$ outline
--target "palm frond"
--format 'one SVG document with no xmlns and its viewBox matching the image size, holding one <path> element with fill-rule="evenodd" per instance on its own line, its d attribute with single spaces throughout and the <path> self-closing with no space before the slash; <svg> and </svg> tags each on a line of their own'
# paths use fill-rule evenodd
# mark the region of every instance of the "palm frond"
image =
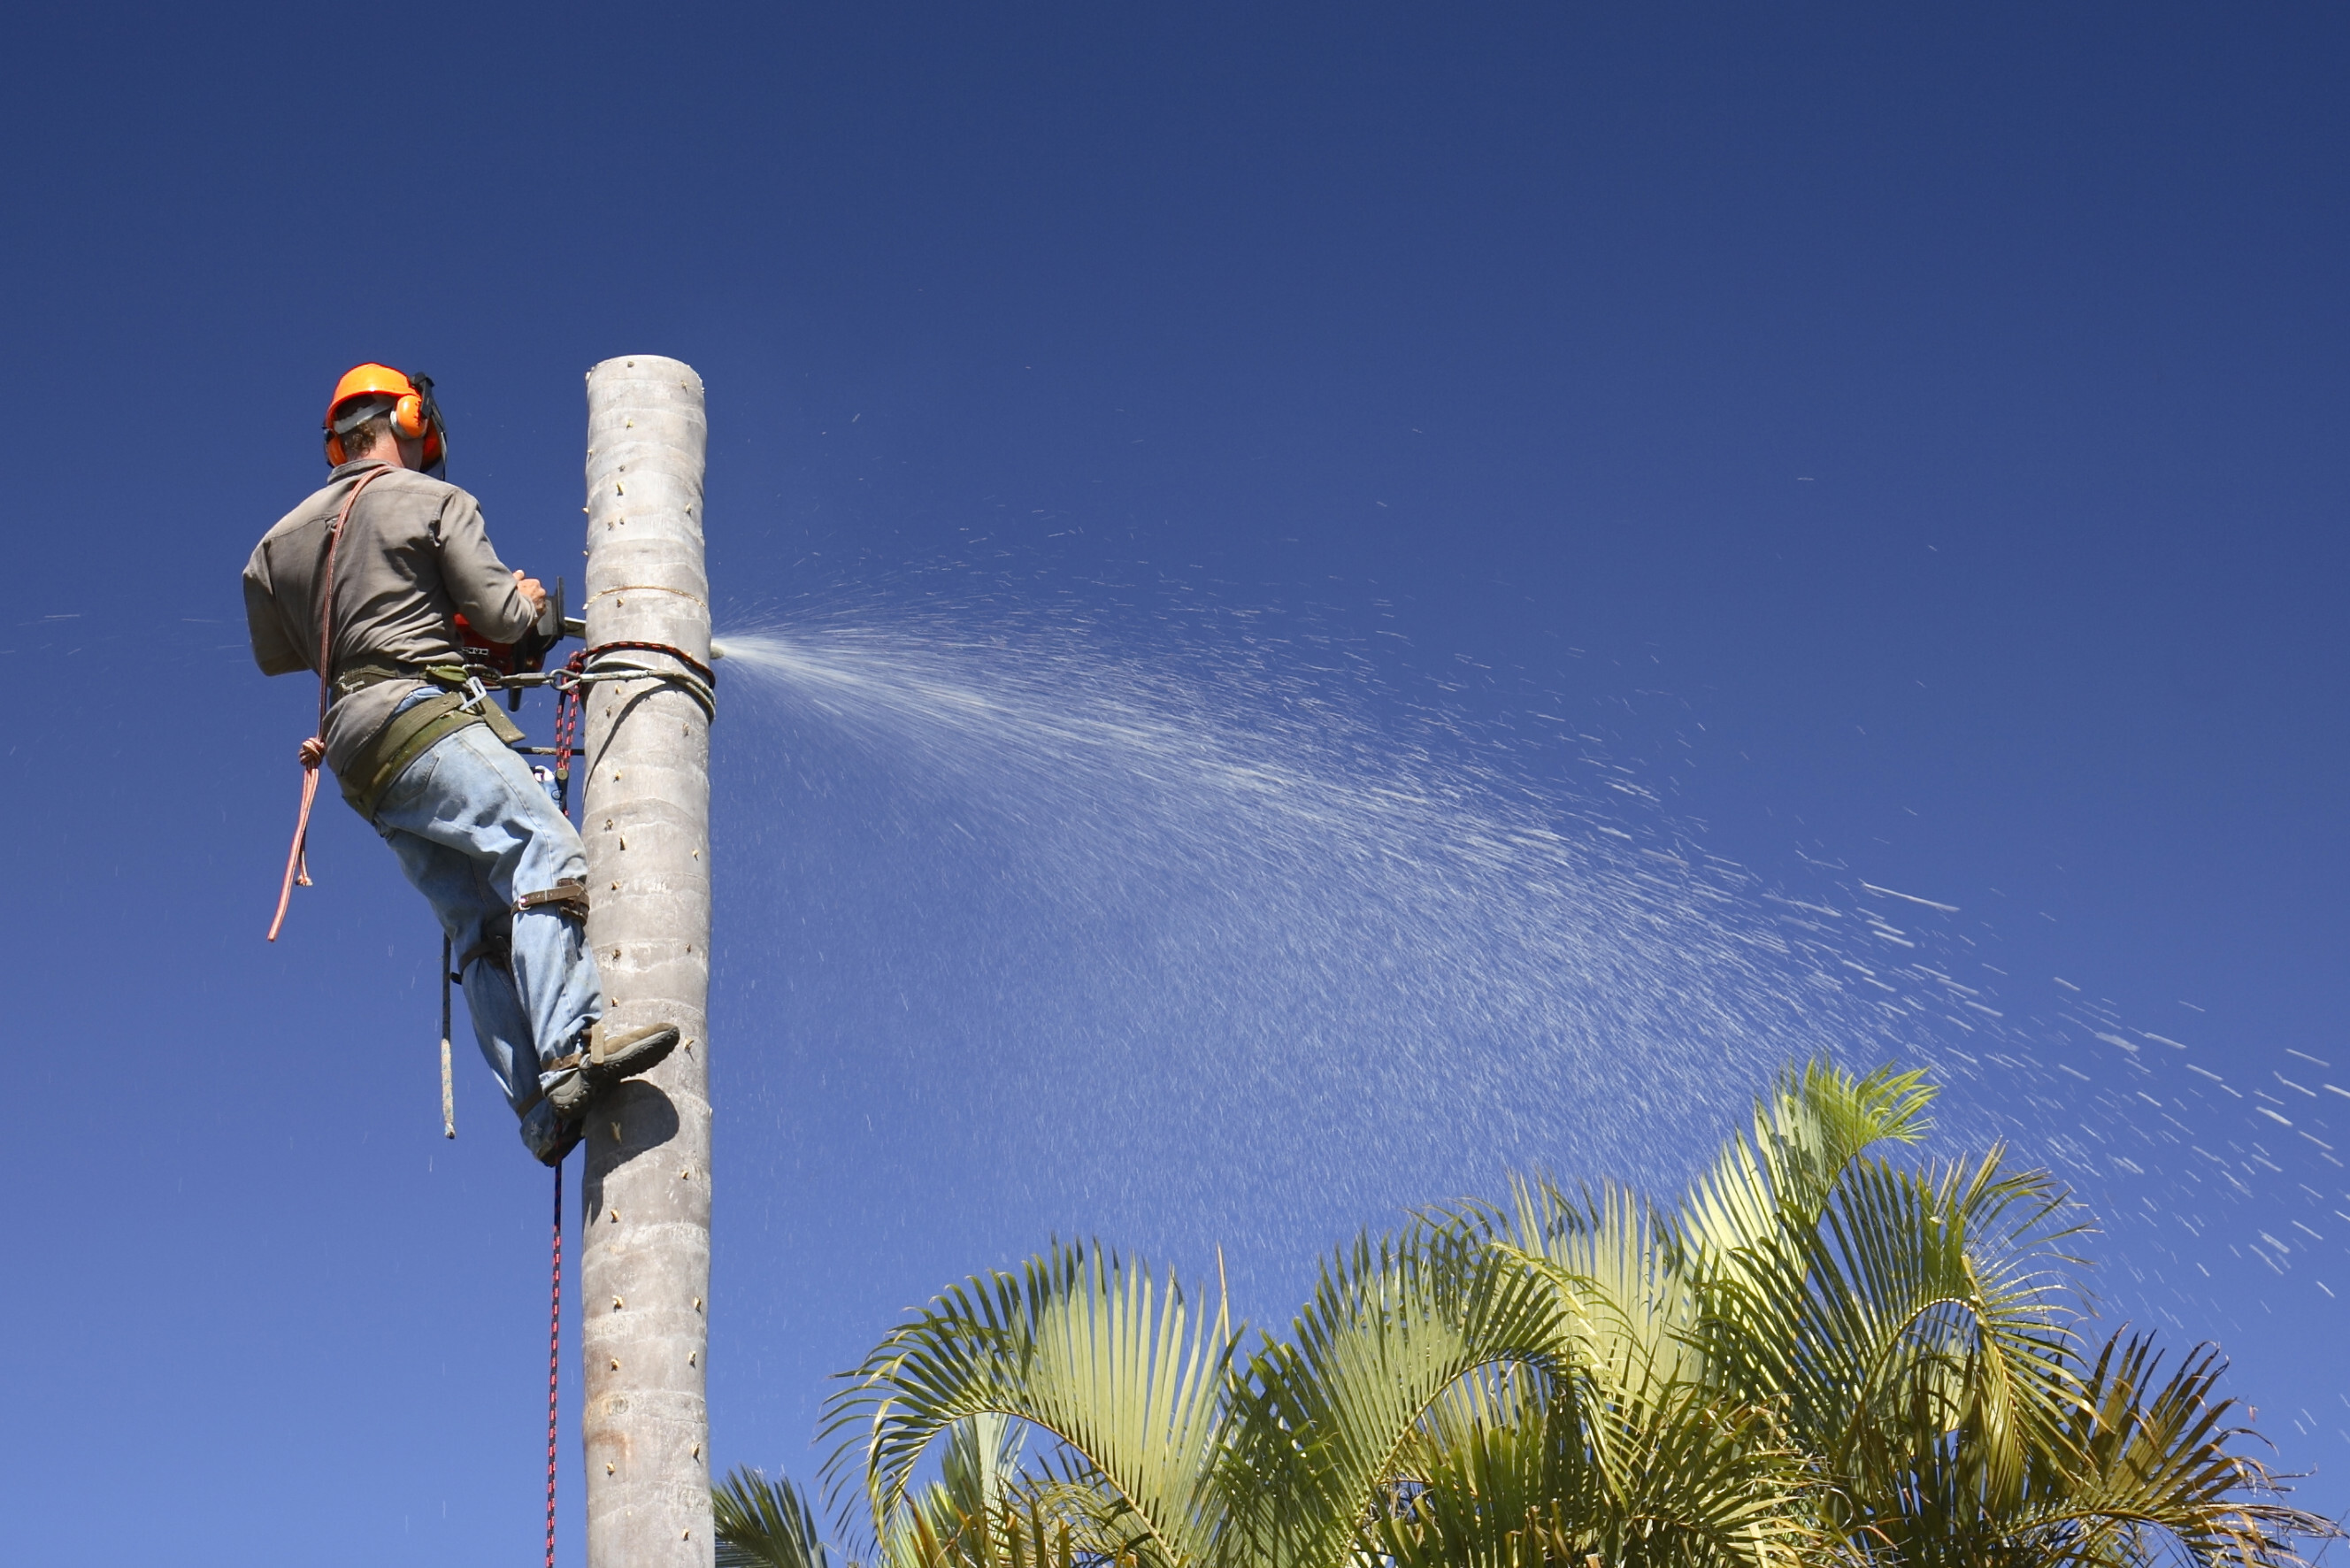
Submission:
<svg viewBox="0 0 2350 1568">
<path fill-rule="evenodd" d="M 1513 1183 L 1512 1212 L 1485 1244 L 1499 1256 L 1516 1262 L 1539 1276 L 1555 1294 L 1553 1359 L 1629 1398 L 1646 1389 L 1691 1384 L 1702 1372 L 1702 1358 L 1694 1341 L 1701 1304 L 1674 1241 L 1671 1221 L 1628 1188 L 1607 1183 L 1571 1199 L 1553 1184 Z"/>
<path fill-rule="evenodd" d="M 1162 1282 L 1143 1264 L 1076 1245 L 1056 1245 L 1018 1272 L 970 1277 L 884 1339 L 830 1404 L 826 1432 L 850 1434 L 833 1462 L 857 1459 L 877 1532 L 905 1507 L 910 1480 L 926 1449 L 958 1422 L 990 1413 L 1040 1428 L 1065 1447 L 1073 1462 L 1130 1513 L 1139 1553 L 1168 1568 L 1203 1561 L 1212 1543 L 1216 1518 L 1201 1505 L 1222 1441 L 1222 1408 L 1236 1334 L 1222 1315 L 1203 1322 L 1171 1277 Z"/>
<path fill-rule="evenodd" d="M 1594 1412 L 1558 1402 L 1527 1407 L 1517 1419 L 1475 1426 L 1419 1455 L 1418 1489 L 1407 1505 L 1377 1522 L 1371 1549 L 1403 1568 L 1531 1568 L 1534 1564 L 1579 1564 L 1595 1555 L 1606 1563 L 1716 1568 L 1787 1568 L 1823 1561 L 1832 1542 L 1807 1501 L 1811 1483 L 1800 1455 L 1773 1441 L 1763 1413 L 1723 1405 L 1692 1386 L 1665 1391 L 1653 1402 Z M 1593 1441 L 1595 1421 L 1615 1428 L 1605 1441 Z"/>
<path fill-rule="evenodd" d="M 1926 1114 L 1934 1092 L 1918 1071 L 1898 1072 L 1887 1066 L 1859 1078 L 1830 1064 L 1815 1061 L 1800 1071 L 1783 1072 L 1771 1092 L 1758 1099 L 1749 1131 L 1728 1141 L 1711 1170 L 1696 1183 L 1682 1206 L 1683 1242 L 1717 1271 L 1729 1255 L 1770 1251 L 1786 1235 L 1811 1231 L 1849 1163 L 1878 1142 L 1917 1143 L 1931 1127 Z"/>
<path fill-rule="evenodd" d="M 1855 1161 L 1826 1209 L 1794 1310 L 1797 1345 L 1790 1408 L 1797 1431 L 1824 1456 L 1833 1476 L 1863 1492 L 1880 1492 L 1910 1470 L 1920 1455 L 1951 1431 L 1964 1430 L 1994 1499 L 2020 1497 L 2030 1452 L 2063 1445 L 2062 1417 L 2078 1396 L 2059 1262 L 2073 1261 L 2063 1248 L 2074 1231 L 2065 1196 L 2044 1171 L 2008 1171 L 1995 1148 L 1973 1167 L 1910 1173 L 1872 1158 Z M 1784 1332 L 1775 1311 L 1765 1325 L 1745 1324 L 1747 1334 Z"/>
<path fill-rule="evenodd" d="M 770 1481 L 760 1471 L 738 1466 L 712 1493 L 717 1568 L 830 1568 L 830 1555 L 822 1541 L 816 1513 L 787 1477 Z"/>
<path fill-rule="evenodd" d="M 1367 1524 L 1418 1426 L 1445 1392 L 1481 1368 L 1503 1364 L 1544 1366 L 1555 1338 L 1552 1292 L 1538 1273 L 1449 1228 L 1421 1224 L 1404 1237 L 1374 1244 L 1367 1236 L 1325 1262 L 1314 1296 L 1295 1320 L 1290 1342 L 1265 1341 L 1237 1382 L 1234 1442 L 1223 1470 L 1235 1553 L 1275 1563 L 1341 1562 Z"/>
<path fill-rule="evenodd" d="M 2208 1344 L 2188 1354 L 2166 1379 L 2150 1339 L 2124 1329 L 2104 1345 L 2068 1425 L 2068 1447 L 2080 1468 L 2010 1518 L 2007 1539 L 2066 1561 L 2093 1561 L 2102 1554 L 2138 1556 L 2123 1544 L 2145 1536 L 2167 1540 L 2198 1563 L 2256 1568 L 2295 1568 L 2303 1562 L 2293 1543 L 2341 1538 L 2343 1532 L 2326 1518 L 2286 1505 L 2275 1479 L 2257 1461 L 2231 1450 L 2233 1440 L 2254 1434 L 2228 1421 L 2235 1403 L 2217 1394 L 2224 1362 Z"/>
</svg>

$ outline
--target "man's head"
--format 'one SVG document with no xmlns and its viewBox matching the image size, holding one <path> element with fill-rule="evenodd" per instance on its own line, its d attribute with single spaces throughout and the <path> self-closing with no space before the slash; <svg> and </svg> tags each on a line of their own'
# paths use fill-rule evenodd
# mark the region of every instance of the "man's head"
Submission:
<svg viewBox="0 0 2350 1568">
<path fill-rule="evenodd" d="M 338 381 L 323 423 L 326 455 L 331 466 L 369 457 L 416 470 L 437 471 L 445 460 L 446 437 L 429 378 L 410 376 L 386 366 L 370 363 L 354 368 Z"/>
<path fill-rule="evenodd" d="M 412 469 L 422 468 L 423 440 L 402 441 L 392 433 L 390 400 L 368 400 L 347 410 L 345 418 L 358 422 L 346 424 L 338 435 L 343 462 L 374 459 Z M 336 462 L 330 452 L 329 463 Z"/>
</svg>

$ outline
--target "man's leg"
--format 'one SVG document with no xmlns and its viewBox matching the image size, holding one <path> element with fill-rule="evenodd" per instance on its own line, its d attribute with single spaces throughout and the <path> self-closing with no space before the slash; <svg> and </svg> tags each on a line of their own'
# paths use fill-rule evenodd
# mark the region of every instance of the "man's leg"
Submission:
<svg viewBox="0 0 2350 1568">
<path fill-rule="evenodd" d="M 407 831 L 379 826 L 411 883 L 427 898 L 449 940 L 481 1053 L 518 1115 L 527 1112 L 541 1096 L 540 1055 L 532 1028 L 507 968 L 504 933 L 508 911 L 494 895 L 473 862 L 456 850 Z"/>
<path fill-rule="evenodd" d="M 576 905 L 527 903 L 525 896 L 555 890 L 567 881 L 585 883 L 586 860 L 577 835 L 540 787 L 522 758 L 502 744 L 484 725 L 470 725 L 442 739 L 401 773 L 380 800 L 375 825 L 409 867 L 412 857 L 433 878 L 431 886 L 411 868 L 410 877 L 441 909 L 443 899 L 481 915 L 472 942 L 491 944 L 495 953 L 464 965 L 468 1002 L 485 1037 L 515 1038 L 514 1023 L 529 1044 L 527 1073 L 518 1060 L 508 1081 L 517 1110 L 525 1110 L 553 1078 L 552 1062 L 577 1050 L 603 1008 L 600 984 Z M 463 861 L 469 888 L 436 857 L 402 847 L 409 838 Z M 453 944 L 461 940 L 444 914 Z"/>
</svg>

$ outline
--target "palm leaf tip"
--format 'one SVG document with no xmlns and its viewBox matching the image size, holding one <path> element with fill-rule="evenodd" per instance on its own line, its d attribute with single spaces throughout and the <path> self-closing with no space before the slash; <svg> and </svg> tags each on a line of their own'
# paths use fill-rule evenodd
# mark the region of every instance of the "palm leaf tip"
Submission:
<svg viewBox="0 0 2350 1568">
<path fill-rule="evenodd" d="M 792 1481 L 782 1476 L 772 1481 L 757 1469 L 739 1466 L 712 1492 L 716 1568 L 830 1568 L 830 1554 L 821 1539 L 816 1513 Z"/>
</svg>

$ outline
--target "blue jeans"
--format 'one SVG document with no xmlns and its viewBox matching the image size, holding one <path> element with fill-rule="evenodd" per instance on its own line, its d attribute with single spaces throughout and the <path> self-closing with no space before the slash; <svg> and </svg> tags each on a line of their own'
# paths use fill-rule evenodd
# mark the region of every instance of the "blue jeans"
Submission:
<svg viewBox="0 0 2350 1568">
<path fill-rule="evenodd" d="M 526 1116 L 558 1078 L 548 1064 L 580 1047 L 582 1034 L 604 1010 L 600 979 L 579 922 L 552 905 L 515 912 L 516 897 L 587 877 L 585 849 L 573 826 L 556 808 L 524 759 L 497 740 L 486 724 L 470 724 L 435 742 L 405 768 L 381 795 L 372 825 L 392 847 L 407 877 L 430 901 L 462 967 L 462 982 L 480 1049 L 518 1116 Z M 428 687 L 413 701 L 434 694 Z"/>
</svg>

